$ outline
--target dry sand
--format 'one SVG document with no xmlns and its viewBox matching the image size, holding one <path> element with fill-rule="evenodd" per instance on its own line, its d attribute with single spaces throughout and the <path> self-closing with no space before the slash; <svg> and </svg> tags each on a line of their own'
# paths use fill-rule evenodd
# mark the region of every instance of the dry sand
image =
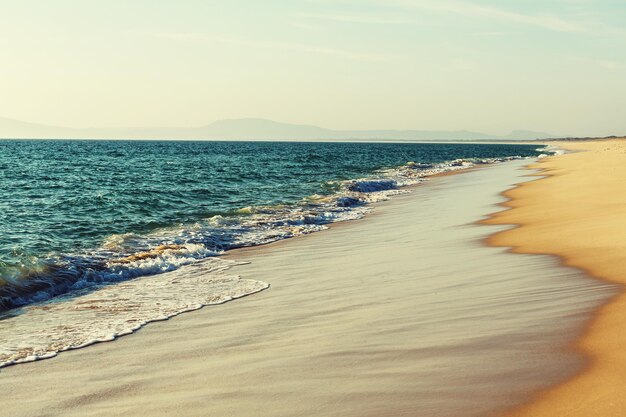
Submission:
<svg viewBox="0 0 626 417">
<path fill-rule="evenodd" d="M 575 352 L 565 351 L 565 343 L 579 335 L 588 312 L 607 298 L 607 287 L 572 268 L 560 267 L 555 257 L 511 254 L 500 248 L 483 246 L 483 239 L 503 226 L 481 226 L 473 224 L 505 199 L 498 194 L 522 180 L 524 160 L 451 176 L 437 178 L 405 195 L 377 207 L 377 215 L 312 235 L 230 255 L 250 260 L 251 264 L 232 268 L 233 273 L 271 283 L 271 289 L 221 306 L 214 306 L 149 325 L 135 334 L 114 341 L 60 354 L 57 358 L 5 368 L 0 373 L 0 414 L 8 416 L 234 416 L 238 417 L 353 416 L 469 417 L 490 415 L 529 399 L 531 394 L 579 372 L 584 362 Z"/>
<path fill-rule="evenodd" d="M 621 285 L 626 282 L 626 139 L 605 141 L 565 142 L 559 145 L 575 152 L 545 159 L 533 167 L 542 170 L 546 178 L 523 184 L 505 194 L 511 201 L 505 204 L 510 210 L 498 213 L 487 223 L 494 224 L 518 224 L 517 228 L 497 234 L 489 240 L 491 244 L 511 247 L 517 253 L 545 253 L 559 255 L 565 265 L 574 266 L 601 280 Z M 585 370 L 570 380 L 538 395 L 532 403 L 515 410 L 510 416 L 553 417 L 557 416 L 604 417 L 626 416 L 626 296 L 622 290 L 610 302 L 599 310 L 574 348 L 588 356 L 589 362 Z"/>
</svg>

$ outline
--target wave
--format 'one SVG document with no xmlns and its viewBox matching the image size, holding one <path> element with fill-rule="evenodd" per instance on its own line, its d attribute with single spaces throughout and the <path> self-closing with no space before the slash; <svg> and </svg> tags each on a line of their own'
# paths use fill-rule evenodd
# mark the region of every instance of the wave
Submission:
<svg viewBox="0 0 626 417">
<path fill-rule="evenodd" d="M 566 153 L 566 151 L 562 148 L 558 146 L 554 145 L 546 145 L 546 146 L 536 149 L 537 152 L 543 152 L 538 155 L 537 158 L 541 159 L 548 156 L 558 155 L 562 155 Z"/>
<path fill-rule="evenodd" d="M 41 260 L 22 268 L 4 269 L 3 277 L 0 281 L 0 312 L 47 300 L 68 293 L 127 281 L 134 278 L 170 272 L 203 259 L 219 256 L 226 251 L 242 247 L 260 245 L 324 230 L 332 223 L 363 218 L 371 209 L 371 203 L 387 199 L 396 194 L 407 192 L 405 187 L 418 184 L 430 176 L 447 172 L 465 169 L 482 164 L 490 164 L 521 158 L 515 157 L 476 159 L 458 159 L 438 164 L 427 164 L 411 162 L 401 166 L 377 171 L 372 177 L 324 183 L 323 189 L 330 194 L 309 196 L 296 203 L 271 206 L 248 206 L 232 212 L 219 214 L 193 224 L 163 228 L 146 235 L 130 233 L 109 236 L 99 247 L 85 253 L 60 255 Z"/>
<path fill-rule="evenodd" d="M 261 291 L 269 287 L 268 283 L 252 280 L 246 280 L 225 273 L 232 267 L 243 263 L 210 258 L 158 276 L 147 276 L 117 285 L 93 286 L 88 290 L 74 290 L 61 300 L 53 300 L 28 306 L 9 320 L 0 320 L 0 330 L 9 336 L 0 345 L 0 367 L 54 357 L 60 352 L 84 347 L 95 343 L 108 341 L 133 332 L 150 322 L 164 320 L 185 312 L 195 310 L 207 305 L 220 304 Z"/>
</svg>

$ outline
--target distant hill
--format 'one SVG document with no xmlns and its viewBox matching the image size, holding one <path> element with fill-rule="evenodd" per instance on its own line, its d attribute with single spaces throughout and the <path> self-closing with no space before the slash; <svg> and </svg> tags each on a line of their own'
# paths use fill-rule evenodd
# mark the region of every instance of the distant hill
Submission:
<svg viewBox="0 0 626 417">
<path fill-rule="evenodd" d="M 463 131 L 382 130 L 332 130 L 314 126 L 283 123 L 262 119 L 236 119 L 220 120 L 204 126 L 188 128 L 162 127 L 118 128 L 74 128 L 40 125 L 0 117 L 0 138 L 18 138 L 83 139 L 195 139 L 218 140 L 399 140 L 403 141 L 474 140 L 523 140 L 551 138 L 555 136 L 546 133 L 518 130 L 503 136 L 495 136 L 477 132 Z"/>
</svg>

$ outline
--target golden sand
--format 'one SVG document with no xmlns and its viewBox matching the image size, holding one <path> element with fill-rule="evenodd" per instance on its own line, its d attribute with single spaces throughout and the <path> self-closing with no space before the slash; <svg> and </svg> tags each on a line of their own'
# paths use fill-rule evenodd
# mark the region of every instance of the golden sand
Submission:
<svg viewBox="0 0 626 417">
<path fill-rule="evenodd" d="M 560 256 L 565 264 L 579 268 L 596 278 L 621 285 L 626 282 L 626 139 L 601 141 L 565 142 L 559 145 L 574 152 L 545 159 L 530 168 L 541 169 L 545 178 L 522 184 L 504 194 L 512 200 L 504 204 L 511 209 L 493 215 L 486 223 L 493 224 L 514 224 L 518 227 L 496 234 L 489 239 L 489 244 L 512 247 L 514 252 L 554 254 Z M 590 358 L 586 369 L 575 377 L 538 395 L 532 403 L 511 411 L 510 416 L 555 417 L 605 417 L 626 415 L 626 295 L 623 291 L 598 311 L 575 347 Z"/>
</svg>

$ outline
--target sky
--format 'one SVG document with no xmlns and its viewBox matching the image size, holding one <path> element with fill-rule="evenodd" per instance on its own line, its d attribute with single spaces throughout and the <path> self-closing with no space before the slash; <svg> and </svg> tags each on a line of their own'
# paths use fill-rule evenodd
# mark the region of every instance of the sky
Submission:
<svg viewBox="0 0 626 417">
<path fill-rule="evenodd" d="M 622 0 L 331 0 L 106 0 L 0 0 L 0 116 L 43 124 L 78 127 L 199 126 L 221 119 L 252 117 L 338 129 L 381 129 L 468 130 L 497 134 L 520 128 L 562 135 L 597 136 L 626 133 L 626 1 Z"/>
</svg>

